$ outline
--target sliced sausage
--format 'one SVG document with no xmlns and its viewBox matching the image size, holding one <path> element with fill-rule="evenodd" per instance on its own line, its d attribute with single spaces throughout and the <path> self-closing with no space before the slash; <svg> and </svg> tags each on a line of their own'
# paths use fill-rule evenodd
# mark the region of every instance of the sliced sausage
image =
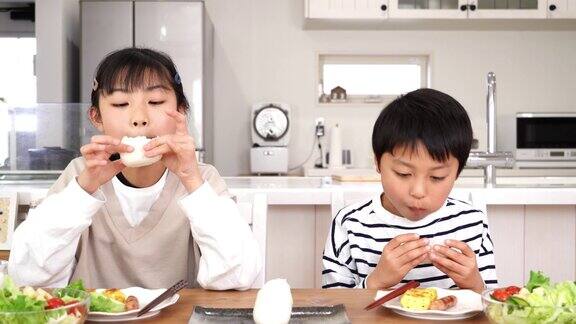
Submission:
<svg viewBox="0 0 576 324">
<path fill-rule="evenodd" d="M 125 310 L 128 311 L 136 309 L 139 309 L 139 304 L 138 299 L 134 296 L 128 296 L 125 301 Z"/>
<path fill-rule="evenodd" d="M 446 310 L 456 305 L 457 301 L 457 300 L 456 296 L 452 295 L 451 295 L 432 301 L 429 308 L 431 310 Z"/>
</svg>

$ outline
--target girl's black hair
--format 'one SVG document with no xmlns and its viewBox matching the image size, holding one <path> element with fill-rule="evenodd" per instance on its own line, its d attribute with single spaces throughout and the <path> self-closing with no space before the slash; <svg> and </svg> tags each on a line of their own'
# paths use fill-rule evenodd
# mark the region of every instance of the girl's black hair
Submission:
<svg viewBox="0 0 576 324">
<path fill-rule="evenodd" d="M 472 144 L 473 134 L 470 120 L 466 111 L 460 103 L 450 96 L 442 92 L 431 89 L 418 89 L 397 98 L 382 110 L 374 125 L 372 136 L 372 146 L 378 165 L 384 152 L 393 153 L 394 148 L 403 147 L 414 151 L 419 142 L 425 146 L 433 159 L 439 162 L 445 162 L 451 154 L 459 161 L 458 176 L 462 170 L 468 158 Z"/>
<path fill-rule="evenodd" d="M 176 96 L 178 108 L 186 112 L 189 110 L 189 103 L 184 93 L 181 80 L 174 63 L 168 55 L 162 52 L 147 48 L 141 48 L 131 47 L 122 49 L 109 53 L 99 64 L 96 71 L 94 85 L 91 95 L 91 103 L 98 111 L 99 107 L 99 98 L 101 94 L 107 95 L 112 93 L 114 89 L 120 88 L 128 91 L 132 91 L 144 88 L 158 82 L 163 86 L 174 91 Z"/>
</svg>

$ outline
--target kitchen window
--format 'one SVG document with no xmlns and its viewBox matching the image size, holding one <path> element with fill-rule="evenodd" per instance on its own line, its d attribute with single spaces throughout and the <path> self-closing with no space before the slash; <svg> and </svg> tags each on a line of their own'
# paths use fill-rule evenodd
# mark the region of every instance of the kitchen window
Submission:
<svg viewBox="0 0 576 324">
<path fill-rule="evenodd" d="M 0 37 L 0 72 L 0 102 L 4 102 L 11 105 L 20 104 L 29 104 L 36 103 L 36 78 L 34 68 L 34 58 L 36 54 L 36 39 L 27 37 L 17 38 L 19 37 Z"/>
<path fill-rule="evenodd" d="M 403 56 L 381 55 L 319 55 L 318 84 L 318 103 L 323 104 L 340 104 L 344 103 L 353 104 L 377 104 L 394 99 L 399 95 L 424 87 L 428 87 L 429 82 L 428 63 L 428 57 L 410 55 Z"/>
</svg>

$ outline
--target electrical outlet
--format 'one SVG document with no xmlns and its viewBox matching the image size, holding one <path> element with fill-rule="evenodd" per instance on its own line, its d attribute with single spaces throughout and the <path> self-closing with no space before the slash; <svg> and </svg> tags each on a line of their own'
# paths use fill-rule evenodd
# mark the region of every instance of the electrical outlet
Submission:
<svg viewBox="0 0 576 324">
<path fill-rule="evenodd" d="M 325 122 L 324 118 L 320 117 L 315 119 L 315 133 L 317 137 L 321 137 L 325 135 Z"/>
</svg>

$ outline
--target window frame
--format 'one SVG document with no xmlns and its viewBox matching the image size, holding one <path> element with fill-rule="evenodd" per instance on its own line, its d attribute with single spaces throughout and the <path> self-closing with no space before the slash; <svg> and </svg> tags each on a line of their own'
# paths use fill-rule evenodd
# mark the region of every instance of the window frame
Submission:
<svg viewBox="0 0 576 324">
<path fill-rule="evenodd" d="M 427 88 L 431 86 L 430 69 L 431 71 L 431 55 L 418 53 L 416 54 L 371 54 L 331 53 L 317 53 L 316 58 L 317 63 L 316 76 L 316 89 L 314 97 L 316 105 L 321 106 L 327 106 L 331 105 L 344 106 L 348 105 L 357 106 L 380 106 L 384 103 L 390 102 L 399 96 L 400 94 L 374 96 L 364 95 L 347 95 L 347 102 L 320 102 L 320 92 L 323 86 L 323 70 L 324 64 L 340 64 L 344 63 L 355 64 L 416 64 L 420 66 L 420 71 L 421 75 L 420 82 L 420 88 Z M 330 89 L 324 89 L 326 95 L 330 95 Z M 371 98 L 380 100 L 375 101 L 366 101 Z"/>
</svg>

